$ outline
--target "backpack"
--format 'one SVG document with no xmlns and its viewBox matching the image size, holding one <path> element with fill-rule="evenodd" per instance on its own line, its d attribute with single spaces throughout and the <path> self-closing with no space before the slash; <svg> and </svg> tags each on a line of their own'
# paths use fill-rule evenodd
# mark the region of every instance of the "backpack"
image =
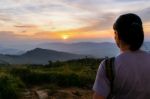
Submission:
<svg viewBox="0 0 150 99">
<path fill-rule="evenodd" d="M 106 76 L 110 82 L 110 92 L 107 98 L 108 99 L 112 99 L 113 95 L 113 84 L 115 75 L 114 66 L 115 57 L 111 57 L 113 58 L 107 58 L 105 61 L 105 68 Z"/>
</svg>

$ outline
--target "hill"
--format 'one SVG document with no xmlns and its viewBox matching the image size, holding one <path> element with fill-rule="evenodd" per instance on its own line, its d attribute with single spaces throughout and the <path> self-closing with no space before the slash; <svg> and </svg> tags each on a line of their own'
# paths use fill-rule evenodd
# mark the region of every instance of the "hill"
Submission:
<svg viewBox="0 0 150 99">
<path fill-rule="evenodd" d="M 15 55 L 19 55 L 24 53 L 24 51 L 19 49 L 13 48 L 9 48 L 1 47 L 0 45 L 0 54 L 4 54 Z"/>
<path fill-rule="evenodd" d="M 55 42 L 47 43 L 46 42 L 44 43 L 32 45 L 28 44 L 21 46 L 22 45 L 9 46 L 10 48 L 5 47 L 7 46 L 0 46 L 0 54 L 18 55 L 20 55 L 24 53 L 29 50 L 31 50 L 37 48 L 47 49 L 52 50 L 64 52 L 77 54 L 88 55 L 95 57 L 101 58 L 102 57 L 108 56 L 109 57 L 116 56 L 119 52 L 119 50 L 115 43 L 107 42 L 97 42 L 99 43 L 93 42 L 86 42 L 70 43 Z M 150 42 L 144 42 L 144 45 L 143 43 L 142 49 L 147 51 L 150 52 Z"/>
<path fill-rule="evenodd" d="M 74 54 L 63 52 L 52 50 L 43 49 L 39 48 L 38 48 L 28 51 L 25 53 L 21 55 L 6 55 L 0 54 L 0 60 L 4 61 L 11 64 L 47 64 L 49 60 L 54 61 L 64 61 L 72 59 L 76 59 L 85 57 L 84 55 L 80 55 Z"/>
<path fill-rule="evenodd" d="M 100 58 L 103 57 L 107 57 L 105 56 L 111 57 L 117 55 L 119 53 L 119 49 L 117 48 L 116 44 L 108 42 L 99 43 L 91 42 L 80 42 L 78 43 L 68 43 L 70 44 L 66 43 L 47 43 L 39 44 L 38 47 L 42 48 L 51 49 L 59 51 L 67 52 L 72 53 L 78 54 L 89 55 Z"/>
</svg>

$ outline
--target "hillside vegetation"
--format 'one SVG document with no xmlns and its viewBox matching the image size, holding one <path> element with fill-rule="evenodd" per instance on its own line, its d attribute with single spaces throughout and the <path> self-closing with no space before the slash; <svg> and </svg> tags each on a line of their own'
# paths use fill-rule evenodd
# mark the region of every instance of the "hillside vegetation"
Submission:
<svg viewBox="0 0 150 99">
<path fill-rule="evenodd" d="M 93 83 L 95 78 L 96 72 L 100 62 L 102 61 L 102 59 L 98 59 L 86 58 L 85 59 L 71 60 L 63 62 L 58 61 L 54 62 L 50 61 L 48 65 L 21 65 L 1 66 L 0 71 L 0 89 L 3 91 L 0 91 L 0 99 L 39 99 L 37 98 L 32 98 L 35 97 L 40 97 L 40 95 L 44 95 L 42 96 L 43 98 L 45 94 L 46 95 L 44 99 L 60 99 L 59 97 L 61 97 L 61 99 L 69 99 L 72 97 L 79 97 L 82 99 L 81 97 L 85 98 L 86 96 L 91 97 L 92 91 L 91 91 Z M 85 99 L 90 99 L 91 98 L 87 98 Z"/>
</svg>

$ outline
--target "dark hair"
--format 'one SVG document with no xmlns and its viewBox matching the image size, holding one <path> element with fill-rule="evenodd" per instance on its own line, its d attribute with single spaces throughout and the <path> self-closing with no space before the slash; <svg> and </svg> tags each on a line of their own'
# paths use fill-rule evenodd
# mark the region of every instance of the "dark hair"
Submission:
<svg viewBox="0 0 150 99">
<path fill-rule="evenodd" d="M 130 46 L 130 50 L 132 51 L 136 51 L 137 50 L 142 46 L 144 39 L 144 34 L 143 29 L 142 22 L 139 16 L 135 14 L 129 13 L 127 14 L 121 15 L 116 21 L 114 24 L 113 28 L 117 31 L 119 38 L 120 39 L 125 43 L 129 45 Z"/>
</svg>

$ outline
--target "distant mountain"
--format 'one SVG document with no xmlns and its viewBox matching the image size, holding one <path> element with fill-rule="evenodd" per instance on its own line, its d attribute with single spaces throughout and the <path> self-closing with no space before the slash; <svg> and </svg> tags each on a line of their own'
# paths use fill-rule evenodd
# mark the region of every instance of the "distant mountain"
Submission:
<svg viewBox="0 0 150 99">
<path fill-rule="evenodd" d="M 115 43 L 107 42 L 98 43 L 92 42 L 80 42 L 78 43 L 47 43 L 39 44 L 38 47 L 42 48 L 51 49 L 59 51 L 67 52 L 72 53 L 78 54 L 89 55 L 100 58 L 102 57 L 106 57 L 106 56 L 110 57 L 115 56 L 119 54 L 119 49 Z M 140 48 L 146 51 L 150 52 L 150 42 L 144 42 L 143 46 Z"/>
<path fill-rule="evenodd" d="M 46 43 L 40 44 L 37 46 L 41 48 L 37 48 L 28 51 L 23 54 L 19 55 L 10 55 L 0 54 L 0 64 L 6 63 L 15 64 L 47 64 L 49 60 L 53 61 L 57 61 L 58 60 L 63 61 L 67 60 L 74 59 L 82 58 L 87 56 L 99 58 L 106 57 L 106 56 L 110 57 L 115 56 L 118 54 L 119 54 L 119 50 L 116 44 L 107 42 L 100 43 L 86 42 L 82 42 L 78 43 Z M 150 52 L 150 42 L 145 42 L 142 47 L 141 49 L 145 50 L 149 52 Z M 15 52 L 15 50 L 11 50 L 10 48 L 10 51 Z M 18 51 L 16 47 L 16 52 Z"/>
<path fill-rule="evenodd" d="M 46 43 L 38 45 L 38 47 L 48 49 L 52 49 L 54 50 L 66 52 L 78 54 L 89 55 L 100 58 L 101 57 L 107 57 L 105 56 L 111 57 L 117 55 L 119 53 L 119 49 L 117 48 L 116 44 L 108 42 L 99 43 L 89 42 L 82 42 L 78 43 L 69 43 L 71 44 L 65 43 Z"/>
<path fill-rule="evenodd" d="M 24 51 L 16 49 L 8 48 L 10 49 L 4 48 L 0 48 L 0 54 L 4 54 L 15 55 L 19 55 L 24 53 Z"/>
<path fill-rule="evenodd" d="M 9 63 L 2 60 L 0 60 L 0 65 L 8 65 Z"/>
<path fill-rule="evenodd" d="M 88 55 L 95 57 L 101 58 L 102 57 L 108 56 L 109 57 L 116 56 L 119 52 L 119 50 L 115 43 L 107 42 L 101 42 L 97 43 L 93 42 L 86 42 L 70 43 L 66 43 L 56 42 L 54 43 L 49 43 L 35 44 L 31 46 L 31 44 L 21 45 L 9 46 L 9 48 L 6 47 L 8 46 L 0 46 L 0 54 L 18 55 L 20 55 L 24 53 L 29 50 L 35 49 L 36 48 L 40 48 L 54 50 L 64 52 L 77 54 Z M 144 42 L 143 47 L 142 45 L 142 49 L 150 52 L 150 42 Z"/>
<path fill-rule="evenodd" d="M 68 53 L 62 52 L 51 50 L 44 49 L 38 48 L 28 51 L 25 53 L 21 55 L 4 55 L 0 54 L 0 60 L 4 61 L 11 64 L 47 64 L 49 60 L 54 61 L 58 61 L 56 60 L 63 61 L 72 59 L 76 59 L 85 57 L 84 55 L 80 55 Z"/>
<path fill-rule="evenodd" d="M 144 42 L 142 47 L 140 48 L 148 52 L 150 52 L 150 42 Z"/>
</svg>

